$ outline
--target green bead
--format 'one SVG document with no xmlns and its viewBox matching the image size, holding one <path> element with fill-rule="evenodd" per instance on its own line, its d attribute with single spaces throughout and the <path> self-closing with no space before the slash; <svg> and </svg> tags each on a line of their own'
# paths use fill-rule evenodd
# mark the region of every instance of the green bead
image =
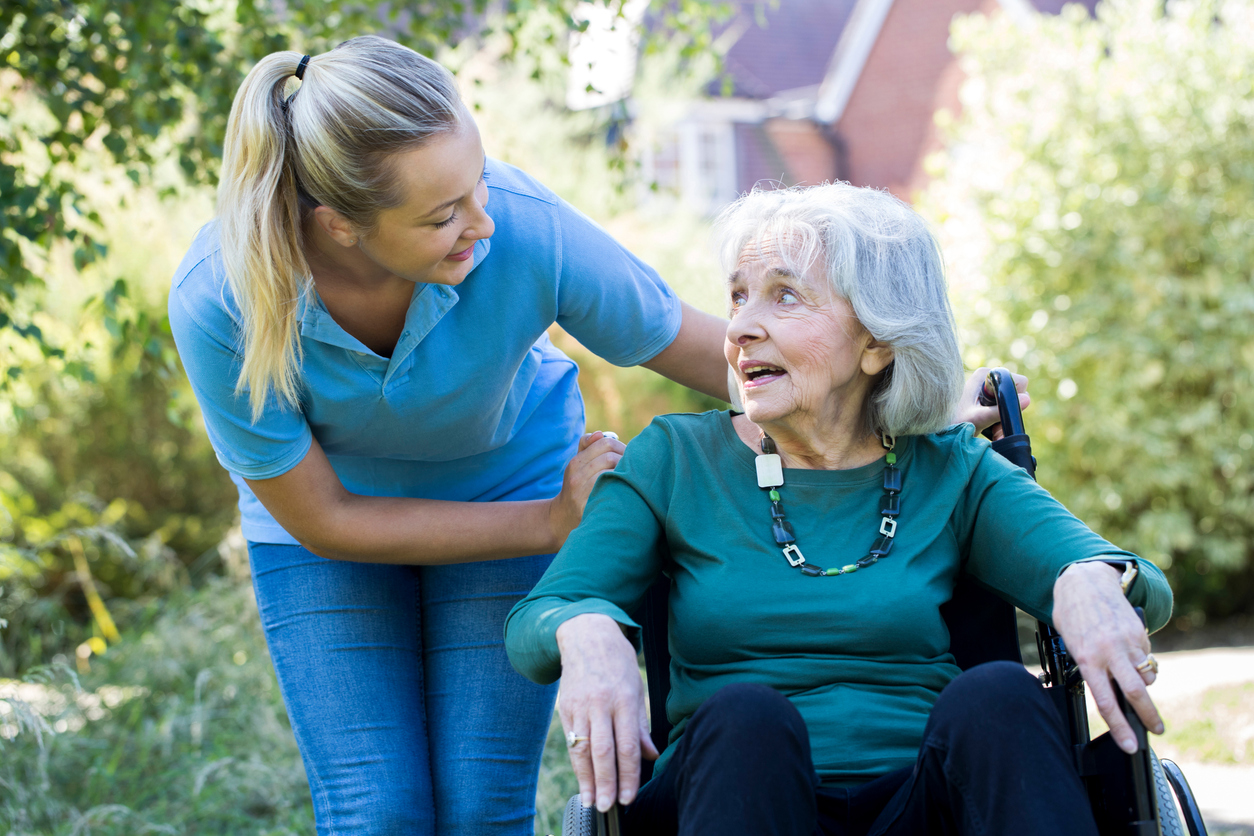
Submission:
<svg viewBox="0 0 1254 836">
<path fill-rule="evenodd" d="M 888 465 L 895 465 L 897 458 L 895 452 L 889 451 L 886 456 L 886 460 Z"/>
<path fill-rule="evenodd" d="M 780 501 L 780 495 L 777 490 L 771 489 L 769 492 L 769 496 L 772 501 Z"/>
<path fill-rule="evenodd" d="M 842 567 L 841 572 L 844 573 L 852 573 L 857 571 L 859 567 L 855 564 L 850 564 Z"/>
</svg>

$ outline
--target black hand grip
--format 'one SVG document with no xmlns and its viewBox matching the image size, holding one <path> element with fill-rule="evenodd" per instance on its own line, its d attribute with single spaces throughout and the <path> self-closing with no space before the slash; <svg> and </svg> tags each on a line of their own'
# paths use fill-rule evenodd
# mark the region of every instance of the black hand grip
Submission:
<svg viewBox="0 0 1254 836">
<path fill-rule="evenodd" d="M 1024 469 L 1035 480 L 1036 462 L 1031 453 L 1030 440 L 1025 430 L 1017 392 L 1012 375 L 1006 368 L 996 368 L 989 372 L 981 388 L 978 399 L 983 406 L 997 405 L 1003 437 L 993 442 L 993 449 L 1014 464 Z M 991 439 L 996 424 L 984 430 L 983 434 Z"/>
<path fill-rule="evenodd" d="M 979 393 L 979 401 L 981 405 L 988 406 L 997 405 L 1004 436 L 1020 435 L 1025 433 L 1017 392 L 1011 372 L 1004 368 L 995 368 L 988 373 Z M 991 431 L 991 427 L 984 431 L 986 435 Z"/>
</svg>

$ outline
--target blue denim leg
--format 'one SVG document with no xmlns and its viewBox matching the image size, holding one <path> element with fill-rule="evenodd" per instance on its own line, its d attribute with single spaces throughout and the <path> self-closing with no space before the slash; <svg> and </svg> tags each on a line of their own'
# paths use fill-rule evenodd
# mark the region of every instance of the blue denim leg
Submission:
<svg viewBox="0 0 1254 836">
<path fill-rule="evenodd" d="M 417 574 L 412 568 L 329 561 L 296 546 L 252 543 L 250 549 L 254 586 L 266 639 L 311 788 L 319 834 L 434 834 L 434 812 L 427 747 Z"/>
<path fill-rule="evenodd" d="M 531 836 L 534 832 L 534 805 L 539 767 L 558 686 L 538 686 L 514 671 L 505 653 L 503 627 L 508 611 L 534 586 L 552 559 L 552 554 L 518 559 L 422 568 L 422 593 L 424 662 L 426 674 L 426 701 L 435 798 L 440 832 L 512 836 Z"/>
<path fill-rule="evenodd" d="M 422 834 L 461 832 L 453 822 L 474 821 L 467 832 L 531 836 L 536 773 L 553 699 L 552 689 L 539 689 L 514 672 L 505 659 L 501 634 L 505 613 L 539 576 L 552 556 L 433 569 L 323 560 L 299 546 L 250 543 L 254 585 L 267 641 L 310 784 L 319 834 Z M 449 588 L 442 576 L 460 569 L 467 574 L 448 594 L 437 595 L 428 609 L 426 587 Z M 508 604 L 503 589 L 526 585 Z"/>
</svg>

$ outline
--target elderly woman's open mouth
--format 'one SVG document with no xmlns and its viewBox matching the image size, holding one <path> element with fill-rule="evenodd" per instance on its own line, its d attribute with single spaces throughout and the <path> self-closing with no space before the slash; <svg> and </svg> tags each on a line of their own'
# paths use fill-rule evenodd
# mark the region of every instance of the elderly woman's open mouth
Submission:
<svg viewBox="0 0 1254 836">
<path fill-rule="evenodd" d="M 741 361 L 739 365 L 741 373 L 745 380 L 744 385 L 747 389 L 761 386 L 782 378 L 787 372 L 780 367 L 758 361 Z"/>
</svg>

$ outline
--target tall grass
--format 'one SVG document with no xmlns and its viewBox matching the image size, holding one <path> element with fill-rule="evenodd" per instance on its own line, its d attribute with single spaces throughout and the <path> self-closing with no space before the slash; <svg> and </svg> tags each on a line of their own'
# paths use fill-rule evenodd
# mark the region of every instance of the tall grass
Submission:
<svg viewBox="0 0 1254 836">
<path fill-rule="evenodd" d="M 195 834 L 292 834 L 313 832 L 313 817 L 308 788 L 264 643 L 251 589 L 242 579 L 218 577 L 198 590 L 171 599 L 145 623 L 135 625 L 107 655 L 92 658 L 88 671 L 77 675 L 65 668 L 44 668 L 19 681 L 0 681 L 0 831 L 11 836 L 164 833 Z"/>
<path fill-rule="evenodd" d="M 60 664 L 29 672 L 23 681 L 0 680 L 0 832 L 9 836 L 122 836 L 145 833 L 198 834 L 312 834 L 314 827 L 309 790 L 264 643 L 251 588 L 246 578 L 215 578 L 200 589 L 171 599 L 148 621 L 123 634 L 123 641 L 103 657 L 93 657 L 85 674 Z M 543 757 L 537 795 L 536 834 L 560 834 L 564 803 L 578 791 L 555 712 Z"/>
</svg>

